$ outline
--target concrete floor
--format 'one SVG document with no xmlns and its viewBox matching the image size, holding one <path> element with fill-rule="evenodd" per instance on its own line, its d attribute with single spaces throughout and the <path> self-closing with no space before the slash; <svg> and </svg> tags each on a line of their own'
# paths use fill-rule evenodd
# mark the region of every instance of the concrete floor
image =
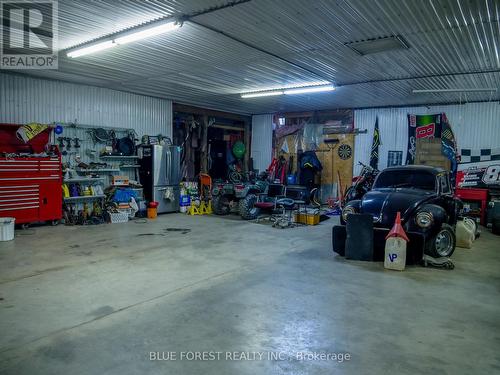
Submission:
<svg viewBox="0 0 500 375">
<path fill-rule="evenodd" d="M 451 271 L 413 267 L 403 272 L 385 271 L 380 263 L 347 261 L 331 252 L 330 235 L 333 219 L 316 226 L 283 230 L 226 217 L 188 217 L 180 214 L 162 215 L 154 222 L 107 225 L 92 227 L 38 227 L 18 234 L 14 242 L 0 243 L 0 374 L 7 374 L 331 374 L 421 374 L 490 374 L 500 372 L 500 239 L 485 231 L 472 250 L 458 249 L 453 258 L 457 268 Z M 298 353 L 350 353 L 351 359 L 340 363 L 334 360 L 297 360 Z M 181 352 L 223 352 L 219 361 L 180 360 Z M 263 358 L 251 360 L 225 360 L 226 352 L 263 352 Z M 176 361 L 150 361 L 150 352 L 174 352 L 178 356 Z M 282 359 L 268 360 L 269 353 L 280 355 Z M 182 227 L 185 231 L 167 230 Z"/>
</svg>

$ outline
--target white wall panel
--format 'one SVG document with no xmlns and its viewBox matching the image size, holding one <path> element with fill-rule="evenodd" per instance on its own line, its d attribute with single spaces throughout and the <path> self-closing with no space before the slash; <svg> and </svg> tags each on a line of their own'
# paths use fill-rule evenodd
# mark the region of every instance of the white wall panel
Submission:
<svg viewBox="0 0 500 375">
<path fill-rule="evenodd" d="M 380 134 L 382 144 L 379 149 L 379 168 L 385 168 L 387 164 L 387 155 L 389 150 L 403 151 L 403 163 L 405 163 L 408 137 L 407 122 L 407 114 L 428 114 L 445 113 L 451 125 L 458 143 L 458 148 L 470 148 L 475 149 L 500 147 L 500 104 L 496 102 L 486 102 L 482 103 L 470 103 L 459 105 L 426 106 L 416 107 L 382 108 L 355 110 L 354 115 L 355 127 L 368 130 L 367 134 L 357 135 L 355 139 L 355 163 L 354 174 L 359 173 L 358 161 L 369 163 L 371 145 L 374 127 L 377 115 L 379 120 Z"/>
<path fill-rule="evenodd" d="M 134 129 L 139 136 L 144 134 L 155 135 L 162 134 L 172 137 L 172 102 L 168 100 L 139 95 L 98 87 L 68 83 L 60 81 L 38 79 L 25 76 L 6 74 L 0 74 L 0 122 L 7 123 L 22 123 L 35 122 L 48 123 L 59 122 L 74 123 L 103 127 L 117 127 Z"/>
<path fill-rule="evenodd" d="M 257 169 L 262 172 L 267 169 L 271 162 L 272 156 L 272 143 L 273 121 L 273 114 L 266 114 L 264 115 L 256 115 L 252 116 L 252 130 L 251 151 L 251 155 L 253 159 L 253 163 L 254 169 Z"/>
</svg>

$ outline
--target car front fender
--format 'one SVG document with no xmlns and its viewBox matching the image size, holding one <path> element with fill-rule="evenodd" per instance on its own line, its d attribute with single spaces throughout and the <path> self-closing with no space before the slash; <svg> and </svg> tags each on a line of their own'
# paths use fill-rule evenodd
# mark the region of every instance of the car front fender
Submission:
<svg viewBox="0 0 500 375">
<path fill-rule="evenodd" d="M 433 204 L 427 203 L 429 204 L 424 204 L 419 207 L 418 208 L 407 222 L 407 230 L 421 232 L 427 238 L 431 237 L 438 233 L 443 223 L 447 223 L 448 219 L 448 215 L 445 209 L 439 205 Z M 429 228 L 425 229 L 419 227 L 415 222 L 415 218 L 418 213 L 423 211 L 428 212 L 432 214 L 433 218 L 433 223 Z"/>
</svg>

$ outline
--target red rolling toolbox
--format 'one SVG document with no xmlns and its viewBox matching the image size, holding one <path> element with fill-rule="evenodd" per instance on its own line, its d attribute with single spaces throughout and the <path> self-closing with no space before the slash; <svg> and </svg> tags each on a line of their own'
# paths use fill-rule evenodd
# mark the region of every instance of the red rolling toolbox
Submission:
<svg viewBox="0 0 500 375">
<path fill-rule="evenodd" d="M 52 157 L 28 157 L 0 158 L 0 217 L 12 217 L 16 218 L 16 224 L 20 224 L 44 221 L 58 222 L 62 216 L 62 169 L 60 156 Z"/>
<path fill-rule="evenodd" d="M 488 200 L 488 189 L 476 188 L 456 188 L 455 195 L 463 201 L 474 201 L 478 202 L 480 209 L 479 213 L 476 213 L 475 216 L 480 216 L 480 225 L 486 226 L 486 215 Z"/>
</svg>

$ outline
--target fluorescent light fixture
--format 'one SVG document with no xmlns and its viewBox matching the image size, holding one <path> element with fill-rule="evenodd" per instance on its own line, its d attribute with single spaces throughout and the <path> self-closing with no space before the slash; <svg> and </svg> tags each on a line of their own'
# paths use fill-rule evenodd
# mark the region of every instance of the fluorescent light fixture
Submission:
<svg viewBox="0 0 500 375">
<path fill-rule="evenodd" d="M 165 23 L 161 25 L 154 26 L 143 29 L 141 28 L 123 35 L 124 36 L 117 37 L 113 40 L 119 45 L 128 43 L 154 36 L 167 32 L 174 30 L 180 27 L 180 24 L 172 21 L 172 22 Z"/>
<path fill-rule="evenodd" d="M 111 48 L 116 46 L 116 45 L 112 40 L 109 40 L 102 42 L 85 47 L 79 48 L 68 52 L 67 55 L 69 57 L 74 58 L 93 53 L 103 50 Z"/>
<path fill-rule="evenodd" d="M 333 91 L 337 88 L 331 84 L 323 84 L 319 85 L 305 85 L 287 88 L 275 89 L 244 93 L 241 94 L 241 98 L 265 97 L 268 96 L 289 95 L 309 93 L 325 92 L 329 91 Z"/>
<path fill-rule="evenodd" d="M 241 98 L 248 98 L 259 97 L 274 96 L 283 95 L 283 90 L 273 90 L 271 91 L 264 91 L 241 94 Z"/>
<path fill-rule="evenodd" d="M 103 41 L 85 46 L 78 47 L 67 52 L 68 57 L 74 58 L 93 53 L 120 45 L 129 43 L 165 33 L 179 28 L 182 24 L 175 21 L 163 22 L 155 22 L 151 24 L 123 31 L 109 37 Z"/>
<path fill-rule="evenodd" d="M 308 93 L 324 92 L 333 91 L 336 89 L 333 85 L 321 85 L 323 86 L 304 87 L 300 88 L 290 89 L 284 90 L 284 94 L 287 95 L 301 94 Z"/>
<path fill-rule="evenodd" d="M 412 93 L 444 93 L 475 92 L 496 92 L 498 88 L 470 88 L 468 89 L 428 89 L 416 90 L 412 90 Z"/>
</svg>

